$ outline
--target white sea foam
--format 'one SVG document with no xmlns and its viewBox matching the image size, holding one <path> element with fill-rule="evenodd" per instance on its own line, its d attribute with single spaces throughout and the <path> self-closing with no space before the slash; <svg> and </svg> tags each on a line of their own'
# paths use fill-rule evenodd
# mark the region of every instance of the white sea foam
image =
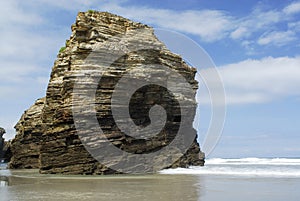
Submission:
<svg viewBox="0 0 300 201">
<path fill-rule="evenodd" d="M 208 175 L 224 175 L 247 176 L 272 177 L 300 177 L 300 159 L 296 159 L 276 158 L 272 159 L 262 158 L 253 158 L 231 159 L 227 159 L 215 158 L 213 159 L 208 159 L 204 167 L 196 167 L 184 168 L 170 169 L 164 170 L 159 173 L 164 174 L 185 174 Z"/>
<path fill-rule="evenodd" d="M 281 158 L 249 158 L 231 159 L 213 158 L 212 159 L 208 159 L 206 160 L 206 164 L 212 164 L 217 165 L 221 164 L 236 165 L 300 165 L 300 159 Z"/>
</svg>

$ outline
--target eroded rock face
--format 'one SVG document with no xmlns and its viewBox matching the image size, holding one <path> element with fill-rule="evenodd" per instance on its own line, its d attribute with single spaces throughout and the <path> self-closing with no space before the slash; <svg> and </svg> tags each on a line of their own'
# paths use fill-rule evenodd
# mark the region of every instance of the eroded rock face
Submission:
<svg viewBox="0 0 300 201">
<path fill-rule="evenodd" d="M 11 151 L 10 146 L 11 148 L 11 142 L 9 141 L 5 141 L 5 138 L 4 140 L 3 136 L 6 132 L 4 128 L 0 127 L 0 162 L 4 162 L 6 163 L 10 161 L 11 157 Z"/>
<path fill-rule="evenodd" d="M 196 110 L 195 95 L 197 88 L 197 83 L 194 79 L 196 70 L 185 63 L 180 56 L 172 53 L 155 37 L 152 28 L 106 12 L 83 12 L 78 14 L 76 22 L 72 27 L 72 34 L 66 45 L 59 54 L 52 70 L 51 76 L 47 91 L 46 98 L 38 100 L 30 109 L 26 111 L 16 126 L 17 135 L 12 144 L 13 157 L 9 167 L 16 168 L 32 168 L 39 167 L 41 173 L 86 174 L 105 174 L 118 173 L 117 169 L 111 169 L 100 163 L 86 149 L 83 144 L 88 145 L 89 148 L 98 147 L 101 154 L 111 158 L 109 165 L 118 165 L 119 158 L 109 152 L 104 141 L 106 139 L 117 148 L 133 155 L 125 157 L 127 162 L 139 160 L 137 155 L 151 153 L 164 148 L 172 143 L 180 129 L 184 129 L 185 135 L 193 137 L 185 154 L 177 160 L 179 147 L 168 149 L 166 156 L 142 161 L 133 167 L 128 167 L 125 172 L 135 172 L 140 169 L 144 172 L 153 172 L 160 169 L 174 167 L 185 167 L 189 165 L 204 165 L 204 157 L 196 140 L 196 132 L 192 127 L 193 120 Z M 129 99 L 129 104 L 116 103 L 119 109 L 129 108 L 130 117 L 138 128 L 145 128 L 160 118 L 154 113 L 154 118 L 150 119 L 151 108 L 156 105 L 160 105 L 166 112 L 166 123 L 162 130 L 156 135 L 145 139 L 140 139 L 129 136 L 117 127 L 112 111 L 112 97 L 118 82 L 134 68 L 133 78 L 137 83 L 141 77 L 151 81 L 154 73 L 163 83 L 170 82 L 174 89 L 175 93 L 159 85 L 151 84 L 136 90 Z M 191 94 L 185 94 L 185 85 L 174 83 L 165 75 L 164 69 L 146 68 L 151 65 L 166 66 L 182 76 L 192 88 Z M 95 114 L 103 134 L 96 138 L 97 129 L 89 121 Z M 180 106 L 188 107 L 189 114 L 182 127 L 180 127 L 183 116 Z M 80 122 L 74 122 L 74 108 L 81 108 Z M 119 96 L 124 97 L 128 96 L 128 88 L 121 87 Z M 79 137 L 78 123 L 85 126 Z M 156 163 L 154 170 L 149 163 Z M 91 100 L 90 94 L 95 94 L 95 98 Z M 76 85 L 81 90 L 73 90 Z M 183 142 L 177 146 L 185 146 Z M 171 164 L 166 161 L 173 160 Z M 178 104 L 178 100 L 184 104 Z M 124 121 L 128 120 L 124 116 Z"/>
<path fill-rule="evenodd" d="M 45 101 L 45 98 L 41 98 L 36 101 L 33 106 L 26 110 L 19 121 L 15 127 L 17 133 L 15 137 L 10 144 L 12 156 L 9 166 L 11 168 L 40 168 L 39 160 L 41 143 L 41 138 L 44 131 L 43 124 L 41 116 Z"/>
<path fill-rule="evenodd" d="M 5 154 L 4 149 L 4 144 L 5 146 L 4 141 L 3 135 L 6 133 L 4 132 L 6 132 L 4 128 L 0 127 L 0 159 L 1 161 L 4 156 L 4 152 Z"/>
<path fill-rule="evenodd" d="M 11 141 L 4 141 L 3 153 L 4 153 L 3 159 L 5 163 L 8 163 L 11 159 L 12 155 L 11 150 Z"/>
</svg>

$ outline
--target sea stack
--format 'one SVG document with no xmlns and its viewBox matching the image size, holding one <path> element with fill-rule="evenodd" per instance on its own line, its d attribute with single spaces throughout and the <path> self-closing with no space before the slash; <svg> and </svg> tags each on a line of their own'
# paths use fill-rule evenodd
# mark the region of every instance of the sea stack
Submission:
<svg viewBox="0 0 300 201">
<path fill-rule="evenodd" d="M 3 159 L 5 153 L 4 152 L 4 147 L 5 145 L 3 136 L 5 133 L 6 132 L 5 129 L 4 130 L 1 126 L 0 128 L 0 160 L 4 160 Z"/>
<path fill-rule="evenodd" d="M 17 134 L 11 144 L 12 156 L 9 168 L 39 168 L 41 173 L 58 174 L 109 174 L 122 173 L 122 163 L 126 166 L 125 173 L 152 173 L 165 168 L 171 168 L 193 166 L 202 166 L 204 162 L 204 154 L 200 150 L 197 140 L 197 134 L 192 126 L 196 109 L 195 96 L 198 84 L 195 78 L 196 69 L 186 64 L 180 56 L 169 51 L 166 47 L 154 34 L 153 28 L 107 12 L 88 11 L 78 13 L 75 24 L 72 25 L 72 34 L 61 49 L 53 66 L 47 90 L 46 97 L 37 100 L 34 105 L 25 112 L 15 127 Z M 187 84 L 178 83 L 172 84 L 172 90 L 153 83 L 136 89 L 129 98 L 128 105 L 112 101 L 130 95 L 130 89 L 118 85 L 126 75 L 130 74 L 133 80 L 147 79 L 151 83 L 151 79 L 162 80 L 161 82 L 172 82 L 168 76 L 163 76 L 166 68 L 171 69 L 169 74 L 176 73 L 187 82 L 192 91 L 188 94 Z M 156 122 L 161 117 L 155 116 L 163 107 L 166 120 L 161 130 L 145 138 L 133 137 L 123 131 L 116 122 L 113 104 L 122 124 L 127 121 L 127 117 L 122 118 L 123 113 L 118 113 L 128 108 L 130 118 L 138 128 L 143 129 Z M 183 142 L 176 147 L 170 148 L 179 131 L 189 137 L 181 137 Z M 121 156 L 117 156 L 106 147 L 111 146 L 125 153 Z M 89 119 L 97 119 L 98 125 L 91 123 Z M 151 108 L 160 104 L 155 113 Z M 154 155 L 163 149 L 165 154 Z M 114 96 L 117 87 L 121 93 Z M 185 150 L 183 154 L 179 154 L 178 149 Z M 180 107 L 187 108 L 187 115 Z M 81 124 L 85 129 L 79 132 Z M 102 164 L 102 158 L 98 154 L 106 158 Z M 180 148 L 188 145 L 187 149 Z M 188 144 L 185 139 L 191 140 Z M 140 156 L 145 156 L 143 161 Z M 107 163 L 107 158 L 112 159 Z M 184 115 L 189 117 L 183 119 Z M 82 111 L 78 115 L 78 110 Z M 155 163 L 155 168 L 151 165 Z"/>
<path fill-rule="evenodd" d="M 41 98 L 36 101 L 33 106 L 32 106 L 27 110 L 23 114 L 20 119 L 15 126 L 16 132 L 17 133 L 15 137 L 11 143 L 11 151 L 13 155 L 9 164 L 10 168 L 22 169 L 23 168 L 39 168 L 40 166 L 39 159 L 40 155 L 41 139 L 43 132 L 44 134 L 44 129 L 42 120 L 41 116 L 42 112 L 45 102 L 45 98 Z"/>
</svg>

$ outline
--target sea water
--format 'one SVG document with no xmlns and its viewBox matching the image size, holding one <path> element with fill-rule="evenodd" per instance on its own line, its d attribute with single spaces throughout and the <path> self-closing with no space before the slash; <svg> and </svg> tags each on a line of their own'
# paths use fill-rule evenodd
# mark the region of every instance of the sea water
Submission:
<svg viewBox="0 0 300 201">
<path fill-rule="evenodd" d="M 106 176 L 73 176 L 51 175 L 40 175 L 37 170 L 8 170 L 3 167 L 0 171 L 0 179 L 4 185 L 0 185 L 0 200 L 6 201 L 17 200 L 46 200 L 96 200 L 105 201 L 109 200 L 152 201 L 162 200 L 167 201 L 216 201 L 220 200 L 241 201 L 300 201 L 300 159 L 271 159 L 255 158 L 233 159 L 214 159 L 207 159 L 205 167 L 195 167 L 164 170 L 158 174 L 150 175 L 128 175 Z"/>
<path fill-rule="evenodd" d="M 167 174 L 183 174 L 206 175 L 228 175 L 232 176 L 255 177 L 292 178 L 300 178 L 300 159 L 282 158 L 275 158 L 271 159 L 267 158 L 252 158 L 232 159 L 228 159 L 215 158 L 211 159 L 208 159 L 205 164 L 205 167 L 197 167 L 183 168 L 164 170 L 160 173 Z"/>
</svg>

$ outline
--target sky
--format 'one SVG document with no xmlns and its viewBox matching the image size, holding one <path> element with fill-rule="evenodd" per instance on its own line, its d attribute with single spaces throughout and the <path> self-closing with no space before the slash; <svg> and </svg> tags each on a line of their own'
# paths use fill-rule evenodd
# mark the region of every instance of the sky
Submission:
<svg viewBox="0 0 300 201">
<path fill-rule="evenodd" d="M 179 0 L 150 1 L 136 0 L 93 0 L 89 1 L 75 0 L 43 0 L 12 0 L 0 2 L 0 45 L 0 126 L 5 128 L 8 133 L 4 136 L 8 139 L 13 137 L 15 133 L 13 127 L 19 119 L 24 111 L 32 105 L 36 99 L 44 96 L 52 67 L 59 49 L 71 35 L 70 27 L 75 21 L 76 16 L 79 11 L 86 11 L 90 9 L 102 11 L 108 11 L 151 26 L 177 32 L 185 35 L 200 45 L 209 55 L 215 64 L 223 82 L 226 95 L 226 117 L 222 135 L 218 144 L 209 157 L 221 157 L 225 158 L 244 157 L 300 157 L 300 60 L 300 1 L 294 0 L 265 0 L 259 1 L 247 0 L 243 1 L 231 0 L 225 1 L 209 0 L 189 0 L 185 1 Z M 210 120 L 211 110 L 206 104 L 204 99 L 199 101 L 203 103 L 200 107 L 200 125 L 198 129 L 200 144 L 204 137 Z"/>
</svg>

